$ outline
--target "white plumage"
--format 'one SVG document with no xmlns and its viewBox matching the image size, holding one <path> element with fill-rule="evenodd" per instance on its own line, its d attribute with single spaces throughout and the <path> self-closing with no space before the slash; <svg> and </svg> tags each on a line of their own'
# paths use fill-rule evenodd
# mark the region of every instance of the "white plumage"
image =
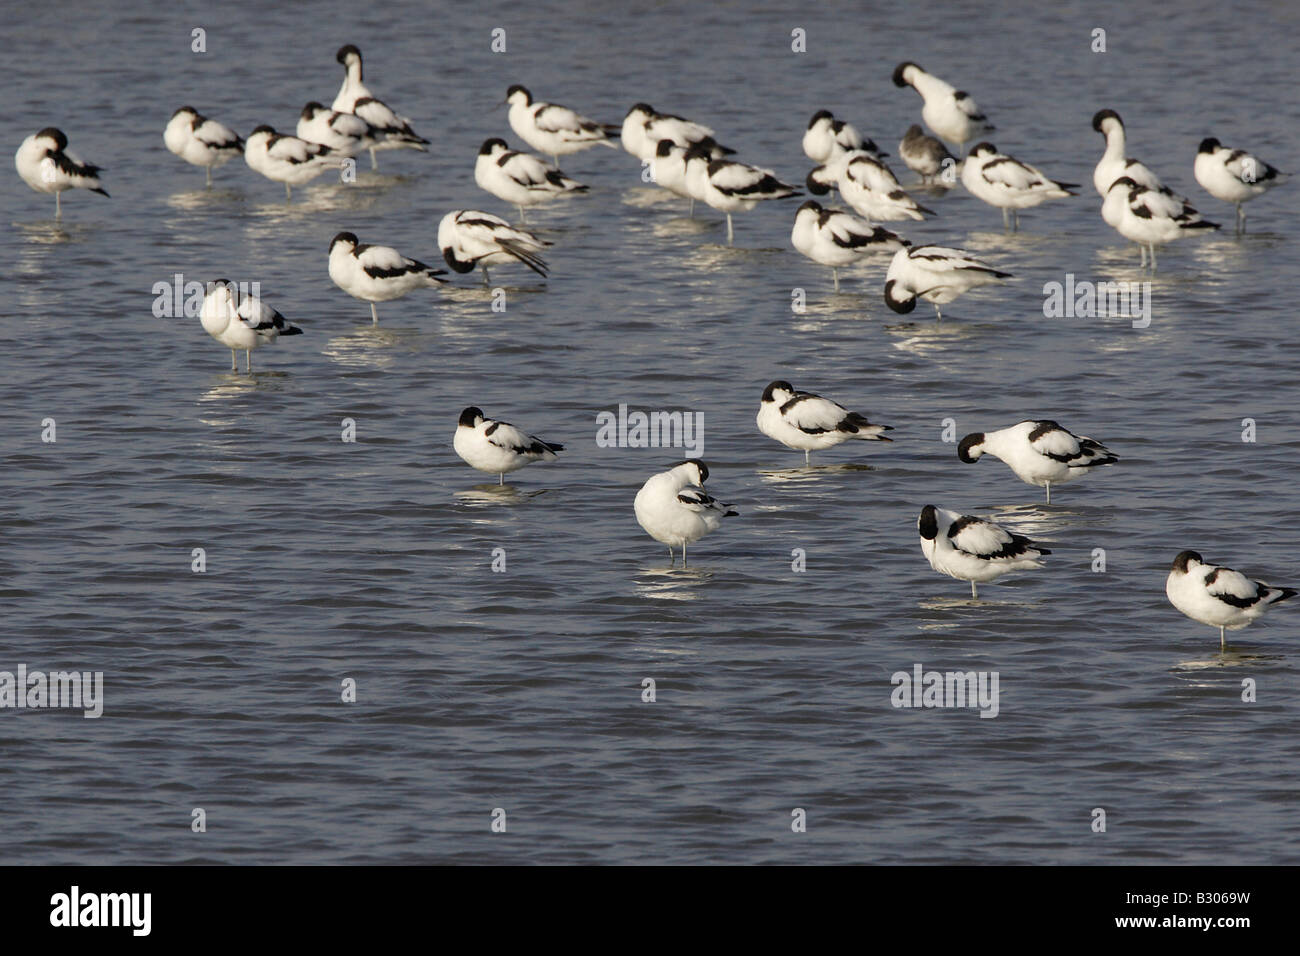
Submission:
<svg viewBox="0 0 1300 956">
<path fill-rule="evenodd" d="M 67 137 L 60 129 L 48 127 L 25 138 L 15 155 L 15 167 L 21 178 L 35 191 L 56 194 L 56 218 L 61 217 L 61 192 L 79 187 L 109 197 L 107 191 L 102 188 L 99 178 L 101 167 L 82 161 L 79 156 L 67 150 Z"/>
<path fill-rule="evenodd" d="M 343 156 L 352 157 L 384 140 L 384 133 L 355 114 L 327 108 L 316 102 L 309 102 L 303 109 L 297 122 L 296 135 L 301 139 L 327 146 Z"/>
<path fill-rule="evenodd" d="M 562 105 L 532 100 L 531 92 L 520 84 L 509 86 L 504 103 L 509 105 L 508 121 L 515 133 L 532 148 L 546 155 L 550 155 L 558 167 L 558 157 L 601 145 L 617 148 L 609 136 L 621 133 L 621 128 L 593 121 Z"/>
<path fill-rule="evenodd" d="M 328 170 L 341 168 L 347 158 L 326 146 L 286 134 L 279 134 L 269 125 L 260 125 L 249 136 L 245 145 L 245 159 L 248 166 L 267 178 L 285 184 L 287 202 L 291 200 L 291 187 L 309 182 Z"/>
<path fill-rule="evenodd" d="M 894 252 L 911 244 L 892 232 L 876 226 L 867 220 L 844 212 L 824 208 L 816 201 L 808 200 L 799 207 L 791 235 L 791 241 L 796 250 L 811 260 L 832 268 L 835 292 L 839 291 L 839 269 L 884 251 Z"/>
<path fill-rule="evenodd" d="M 989 454 L 1005 463 L 1023 482 L 1046 489 L 1046 501 L 1051 504 L 1051 485 L 1066 483 L 1087 474 L 1095 467 L 1116 463 L 1119 459 L 1102 444 L 1088 437 L 1075 435 L 1052 420 L 1027 420 L 997 431 L 972 433 L 962 439 L 958 448 L 958 458 L 965 463 L 975 463 L 983 454 Z"/>
<path fill-rule="evenodd" d="M 714 138 L 714 132 L 711 128 L 676 115 L 658 113 L 649 104 L 639 103 L 629 109 L 620 128 L 620 136 L 624 149 L 639 160 L 650 161 L 655 157 L 658 145 L 663 139 L 685 149 L 698 145 L 707 151 L 712 158 L 720 158 L 735 151 L 718 144 Z"/>
<path fill-rule="evenodd" d="M 1180 553 L 1175 559 L 1166 581 L 1166 593 L 1169 600 L 1180 612 L 1196 621 L 1220 629 L 1222 651 L 1226 645 L 1224 629 L 1241 629 L 1263 614 L 1269 606 L 1294 596 L 1298 593 L 1295 589 L 1273 587 L 1261 581 L 1252 580 L 1238 571 L 1204 562 L 1199 553 L 1188 550 Z"/>
<path fill-rule="evenodd" d="M 694 146 L 687 154 L 685 176 L 686 188 L 693 197 L 726 214 L 729 245 L 733 240 L 732 212 L 753 209 L 759 202 L 793 197 L 800 194 L 796 188 L 780 181 L 770 170 L 724 159 L 710 159 L 708 152 Z"/>
<path fill-rule="evenodd" d="M 864 151 L 840 153 L 825 165 L 812 169 L 805 184 L 814 195 L 825 195 L 832 185 L 839 190 L 841 197 L 859 214 L 873 221 L 923 220 L 926 215 L 934 215 L 933 211 L 917 203 L 903 188 L 887 165 Z"/>
<path fill-rule="evenodd" d="M 922 298 L 934 305 L 937 319 L 942 318 L 939 306 L 952 301 L 972 288 L 1012 277 L 1010 273 L 997 270 L 962 250 L 934 245 L 921 245 L 898 251 L 890 263 L 884 288 L 885 303 L 895 312 L 906 315 L 915 309 L 917 298 Z"/>
<path fill-rule="evenodd" d="M 824 164 L 836 156 L 846 152 L 864 151 L 878 159 L 888 155 L 879 150 L 875 143 L 869 139 L 865 140 L 856 128 L 847 122 L 835 118 L 829 110 L 819 110 L 813 115 L 803 136 L 801 145 L 806 156 L 815 163 Z"/>
<path fill-rule="evenodd" d="M 526 230 L 513 226 L 498 216 L 477 210 L 454 210 L 443 217 L 438 227 L 438 243 L 445 261 L 456 273 L 470 273 L 477 265 L 482 271 L 485 284 L 489 281 L 488 266 L 516 261 L 522 263 L 543 277 L 547 276 L 547 265 L 540 255 L 548 243 Z"/>
<path fill-rule="evenodd" d="M 376 151 L 403 148 L 424 151 L 429 141 L 415 133 L 408 119 L 374 96 L 363 81 L 363 67 L 361 53 L 356 46 L 349 44 L 340 48 L 335 57 L 345 70 L 345 79 L 332 105 L 333 110 L 356 115 L 382 133 L 382 139 L 368 147 L 372 161 L 372 168 L 377 168 Z"/>
<path fill-rule="evenodd" d="M 1092 121 L 1093 129 L 1105 137 L 1106 146 L 1102 156 L 1094 170 L 1094 186 L 1103 199 L 1102 215 L 1107 224 L 1118 230 L 1123 213 L 1118 205 L 1108 207 L 1105 203 L 1113 183 L 1120 178 L 1127 178 L 1135 184 L 1162 196 L 1182 207 L 1182 216 L 1188 223 L 1200 220 L 1200 215 L 1191 205 L 1189 200 L 1164 185 L 1154 171 L 1136 159 L 1126 157 L 1126 130 L 1120 115 L 1113 110 L 1103 109 L 1095 114 Z"/>
<path fill-rule="evenodd" d="M 1194 177 L 1201 186 L 1215 198 L 1234 204 L 1236 208 L 1238 233 L 1245 231 L 1244 203 L 1259 196 L 1287 179 L 1287 174 L 1280 173 L 1276 168 L 1243 150 L 1224 148 L 1216 138 L 1206 138 L 1201 143 L 1194 161 Z"/>
<path fill-rule="evenodd" d="M 341 231 L 332 240 L 329 249 L 328 269 L 330 277 L 338 287 L 352 296 L 370 302 L 373 325 L 378 323 L 375 303 L 399 298 L 419 288 L 436 288 L 446 280 L 438 278 L 445 271 L 432 268 L 421 262 L 404 256 L 392 247 L 360 244 L 354 233 Z"/>
<path fill-rule="evenodd" d="M 816 394 L 796 391 L 787 381 L 780 380 L 769 383 L 762 395 L 756 423 L 762 433 L 792 449 L 805 451 L 805 463 L 810 465 L 810 451 L 830 448 L 849 440 L 893 441 L 882 432 L 892 430 L 891 426 L 871 423 L 863 414 L 848 411 L 844 406 Z"/>
<path fill-rule="evenodd" d="M 465 409 L 460 416 L 453 441 L 454 451 L 470 466 L 480 471 L 499 474 L 499 484 L 504 485 L 504 474 L 518 470 L 533 462 L 555 460 L 564 446 L 539 439 L 506 422 L 487 419 L 480 408 L 471 406 Z"/>
<path fill-rule="evenodd" d="M 244 153 L 244 140 L 227 126 L 203 116 L 189 106 L 184 106 L 174 113 L 164 131 L 164 142 L 168 150 L 190 164 L 205 168 L 207 187 L 212 185 L 211 171 Z"/>
<path fill-rule="evenodd" d="M 995 129 L 969 95 L 927 72 L 913 62 L 902 62 L 893 71 L 893 82 L 897 87 L 912 86 L 924 99 L 922 119 L 937 136 L 957 146 L 964 152 L 966 144 Z"/>
<path fill-rule="evenodd" d="M 246 355 L 246 372 L 251 372 L 251 351 L 263 345 L 273 344 L 280 336 L 301 334 L 301 329 L 288 322 L 280 313 L 266 304 L 259 296 L 243 295 L 227 280 L 220 279 L 208 283 L 200 311 L 200 320 L 203 327 L 213 338 L 231 350 L 232 371 L 237 369 L 236 350 L 244 350 Z"/>
<path fill-rule="evenodd" d="M 984 142 L 972 148 L 963 166 L 961 177 L 963 184 L 974 196 L 989 204 L 1002 210 L 1005 227 L 1008 223 L 1009 213 L 1014 212 L 1014 226 L 1018 228 L 1018 210 L 1036 206 L 1052 198 L 1062 198 L 1078 195 L 1071 191 L 1078 185 L 1053 181 L 1036 168 L 998 151 L 994 145 Z"/>
<path fill-rule="evenodd" d="M 491 138 L 484 142 L 476 159 L 474 172 L 475 180 L 479 187 L 500 199 L 517 207 L 523 221 L 525 207 L 549 201 L 561 195 L 587 191 L 588 187 L 567 176 L 559 169 L 536 156 L 511 150 L 503 139 Z"/>
<path fill-rule="evenodd" d="M 1202 219 L 1197 211 L 1184 200 L 1169 192 L 1153 190 L 1140 185 L 1128 176 L 1123 176 L 1113 182 L 1102 207 L 1103 219 L 1109 223 L 1125 238 L 1138 244 L 1142 251 L 1142 264 L 1145 265 L 1149 254 L 1151 271 L 1156 269 L 1156 246 L 1173 241 L 1187 235 L 1196 235 L 1218 229 L 1220 225 Z"/>
<path fill-rule="evenodd" d="M 697 459 L 688 459 L 648 479 L 634 498 L 634 510 L 638 523 L 654 539 L 668 546 L 672 560 L 674 546 L 682 548 L 683 568 L 687 561 L 687 546 L 721 526 L 724 518 L 739 514 L 728 505 L 717 501 L 703 490 L 709 474 L 708 466 Z"/>
<path fill-rule="evenodd" d="M 976 584 L 991 581 L 1011 571 L 1044 567 L 1038 559 L 1052 552 L 1024 536 L 1009 531 L 990 521 L 926 505 L 918 517 L 918 530 L 922 552 L 934 570 L 952 577 L 971 582 L 972 599 L 978 599 Z"/>
</svg>

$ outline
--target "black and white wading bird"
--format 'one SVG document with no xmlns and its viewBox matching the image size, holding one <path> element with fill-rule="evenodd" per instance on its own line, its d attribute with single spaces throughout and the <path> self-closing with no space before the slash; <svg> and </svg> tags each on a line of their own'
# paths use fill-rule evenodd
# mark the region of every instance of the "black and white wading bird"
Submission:
<svg viewBox="0 0 1300 956">
<path fill-rule="evenodd" d="M 864 139 L 855 127 L 844 121 L 836 119 L 830 111 L 822 109 L 816 112 L 812 117 L 802 139 L 802 147 L 805 155 L 815 163 L 824 164 L 844 152 L 864 151 L 878 159 L 889 155 L 880 150 L 872 140 Z"/>
<path fill-rule="evenodd" d="M 689 215 L 693 217 L 695 198 L 687 187 L 686 176 L 687 163 L 690 156 L 690 147 L 682 147 L 665 138 L 659 142 L 650 166 L 651 174 L 655 184 L 681 197 L 689 200 Z"/>
<path fill-rule="evenodd" d="M 207 187 L 212 186 L 212 170 L 244 154 L 244 140 L 227 126 L 201 115 L 190 106 L 183 106 L 173 114 L 164 131 L 164 142 L 168 150 L 188 163 L 205 169 Z"/>
<path fill-rule="evenodd" d="M 944 185 L 955 182 L 959 160 L 951 154 L 940 140 L 925 133 L 919 124 L 913 124 L 906 132 L 899 144 L 899 156 L 907 167 L 920 175 L 922 184 L 936 183 L 947 171 L 951 179 L 945 177 Z"/>
<path fill-rule="evenodd" d="M 1108 108 L 1095 113 L 1092 122 L 1093 129 L 1105 137 L 1106 144 L 1103 154 L 1094 170 L 1094 186 L 1104 202 L 1110 194 L 1111 185 L 1122 177 L 1141 187 L 1162 195 L 1182 207 L 1184 217 L 1190 222 L 1201 218 L 1186 198 L 1170 190 L 1151 169 L 1137 159 L 1126 156 L 1126 128 L 1118 113 Z M 1120 213 L 1118 208 L 1108 209 L 1103 203 L 1103 219 L 1114 228 L 1118 228 Z"/>
<path fill-rule="evenodd" d="M 808 200 L 801 205 L 796 213 L 791 239 L 794 248 L 808 258 L 832 269 L 835 293 L 839 291 L 839 269 L 859 262 L 881 252 L 893 252 L 911 245 L 908 241 L 881 227 L 877 227 L 867 220 L 844 212 L 824 208 L 816 201 Z"/>
<path fill-rule="evenodd" d="M 731 506 L 718 501 L 705 492 L 704 484 L 709 474 L 708 466 L 698 459 L 688 459 L 648 479 L 637 493 L 634 502 L 634 510 L 638 523 L 652 538 L 668 546 L 672 562 L 674 547 L 681 547 L 684 568 L 687 563 L 687 546 L 721 526 L 724 518 L 739 515 Z"/>
<path fill-rule="evenodd" d="M 1015 230 L 1019 227 L 1018 211 L 1036 206 L 1050 199 L 1076 196 L 1078 185 L 1051 180 L 1036 168 L 998 151 L 992 143 L 982 142 L 972 148 L 963 166 L 961 176 L 962 183 L 972 195 L 988 204 L 1001 209 L 1005 228 L 1010 225 L 1009 218 L 1013 220 Z"/>
<path fill-rule="evenodd" d="M 1235 570 L 1204 562 L 1199 553 L 1187 549 L 1176 556 L 1166 582 L 1166 594 L 1172 605 L 1189 618 L 1220 629 L 1221 651 L 1226 647 L 1225 629 L 1240 630 L 1263 614 L 1269 606 L 1295 596 L 1298 592 L 1294 589 L 1273 587 L 1263 582 L 1254 580 Z"/>
<path fill-rule="evenodd" d="M 482 472 L 499 474 L 499 485 L 504 485 L 504 474 L 516 471 L 534 462 L 555 460 L 564 446 L 537 438 L 506 422 L 487 419 L 480 408 L 471 406 L 462 411 L 453 440 L 453 446 L 458 456 L 473 468 Z"/>
<path fill-rule="evenodd" d="M 955 145 L 964 153 L 966 144 L 995 129 L 969 95 L 927 72 L 913 62 L 902 62 L 893 71 L 893 82 L 898 87 L 912 86 L 923 98 L 922 120 L 937 136 Z"/>
<path fill-rule="evenodd" d="M 234 285 L 224 278 L 206 283 L 205 297 L 200 308 L 200 319 L 203 329 L 217 341 L 231 349 L 231 371 L 237 371 L 237 350 L 246 351 L 246 372 L 251 373 L 251 351 L 263 345 L 275 344 L 279 337 L 301 334 L 302 330 L 289 322 L 277 311 L 266 304 L 259 296 L 241 295 Z"/>
<path fill-rule="evenodd" d="M 895 313 L 906 314 L 914 310 L 918 298 L 923 298 L 934 306 L 937 320 L 942 318 L 939 306 L 950 302 L 972 288 L 1013 277 L 1010 273 L 997 270 L 962 250 L 934 245 L 921 245 L 898 251 L 890 263 L 884 288 L 884 301 Z"/>
<path fill-rule="evenodd" d="M 892 426 L 871 423 L 865 415 L 849 411 L 843 406 L 831 400 L 812 393 L 796 391 L 790 383 L 780 380 L 768 384 L 763 393 L 756 422 L 761 433 L 792 449 L 805 451 L 805 464 L 810 465 L 810 451 L 823 450 L 853 439 L 890 442 L 883 432 L 892 430 Z"/>
<path fill-rule="evenodd" d="M 548 267 L 540 254 L 549 243 L 495 215 L 477 210 L 454 210 L 444 216 L 439 224 L 437 240 L 445 262 L 456 272 L 462 274 L 472 272 L 476 266 L 482 271 L 484 284 L 489 284 L 488 266 L 512 262 L 522 263 L 544 278 L 548 275 Z"/>
<path fill-rule="evenodd" d="M 525 221 L 525 207 L 550 201 L 561 195 L 587 192 L 589 187 L 567 176 L 556 167 L 536 156 L 511 150 L 505 141 L 499 138 L 491 138 L 484 142 L 476 158 L 474 175 L 477 185 L 494 196 L 517 207 L 522 221 Z"/>
<path fill-rule="evenodd" d="M 1051 504 L 1052 484 L 1063 484 L 1083 476 L 1099 466 L 1114 464 L 1120 460 L 1102 444 L 1088 437 L 1075 435 L 1051 420 L 1027 420 L 997 431 L 972 433 L 962 439 L 958 448 L 958 458 L 965 463 L 973 463 L 986 453 L 1002 461 L 1025 483 L 1046 489 L 1046 504 Z"/>
<path fill-rule="evenodd" d="M 309 182 L 328 170 L 342 168 L 349 158 L 323 145 L 290 135 L 277 133 L 270 125 L 259 125 L 249 136 L 246 142 L 244 155 L 248 166 L 265 177 L 284 184 L 287 202 L 292 202 L 291 187 Z"/>
<path fill-rule="evenodd" d="M 1039 558 L 1052 552 L 1022 535 L 1013 533 L 990 521 L 926 505 L 921 511 L 918 522 L 921 550 L 934 570 L 952 577 L 970 582 L 972 599 L 978 599 L 977 583 L 989 582 L 1011 571 L 1042 568 Z"/>
<path fill-rule="evenodd" d="M 842 198 L 859 214 L 874 222 L 891 222 L 909 219 L 919 221 L 935 213 L 917 202 L 904 190 L 894 174 L 884 162 L 862 150 L 839 154 L 824 165 L 813 169 L 808 175 L 805 186 L 815 195 L 824 195 L 833 187 L 837 188 Z"/>
<path fill-rule="evenodd" d="M 1244 233 L 1246 220 L 1243 204 L 1263 194 L 1287 179 L 1289 174 L 1281 173 L 1274 167 L 1243 150 L 1224 148 L 1216 138 L 1205 138 L 1200 144 L 1194 163 L 1194 178 L 1205 190 L 1217 199 L 1235 204 L 1236 210 L 1237 233 Z"/>
<path fill-rule="evenodd" d="M 56 218 L 61 217 L 61 192 L 76 188 L 85 189 L 108 197 L 108 192 L 102 188 L 99 178 L 101 167 L 84 162 L 74 153 L 67 150 L 67 136 L 57 128 L 48 127 L 26 137 L 15 154 L 15 166 L 20 176 L 34 191 L 56 194 Z"/>
<path fill-rule="evenodd" d="M 769 170 L 725 159 L 710 159 L 708 151 L 694 146 L 686 155 L 685 185 L 693 197 L 726 214 L 728 244 L 732 244 L 734 239 L 732 212 L 750 210 L 763 201 L 788 198 L 802 195 L 796 188 L 782 182 Z"/>
<path fill-rule="evenodd" d="M 717 143 L 711 128 L 676 115 L 659 113 L 646 103 L 637 103 L 627 112 L 620 130 L 620 136 L 624 149 L 633 156 L 644 161 L 653 160 L 660 142 L 666 140 L 684 150 L 694 146 L 699 146 L 707 151 L 712 158 L 721 158 L 735 151 Z"/>
<path fill-rule="evenodd" d="M 404 256 L 392 247 L 360 244 L 355 234 L 341 231 L 332 240 L 329 248 L 328 269 L 330 277 L 337 286 L 350 295 L 370 303 L 373 324 L 378 325 L 375 303 L 399 298 L 419 288 L 436 288 L 446 280 L 438 278 L 446 272 Z"/>
<path fill-rule="evenodd" d="M 376 151 L 404 148 L 424 151 L 429 141 L 415 133 L 406 117 L 400 115 L 381 100 L 375 98 L 363 81 L 363 69 L 361 53 L 356 46 L 349 44 L 338 49 L 336 59 L 345 68 L 345 79 L 330 108 L 336 111 L 354 114 L 382 133 L 382 139 L 368 147 L 373 169 L 377 169 Z"/>
<path fill-rule="evenodd" d="M 552 157 L 555 166 L 559 166 L 559 156 L 571 154 L 599 145 L 618 148 L 611 137 L 621 135 L 621 127 L 593 121 L 564 106 L 533 100 L 530 90 L 516 83 L 508 88 L 505 100 L 500 105 L 509 105 L 508 122 L 517 135 L 534 150 Z"/>
<path fill-rule="evenodd" d="M 317 102 L 310 102 L 304 106 L 296 126 L 296 135 L 301 139 L 327 146 L 344 157 L 353 157 L 384 140 L 384 133 L 355 114 L 328 108 Z"/>
<path fill-rule="evenodd" d="M 1197 211 L 1176 195 L 1142 186 L 1128 176 L 1123 176 L 1113 182 L 1102 208 L 1103 219 L 1109 223 L 1125 238 L 1139 245 L 1142 253 L 1141 264 L 1145 266 L 1149 255 L 1151 272 L 1157 270 L 1156 246 L 1187 236 L 1201 235 L 1219 228 L 1219 224 L 1203 220 Z"/>
</svg>

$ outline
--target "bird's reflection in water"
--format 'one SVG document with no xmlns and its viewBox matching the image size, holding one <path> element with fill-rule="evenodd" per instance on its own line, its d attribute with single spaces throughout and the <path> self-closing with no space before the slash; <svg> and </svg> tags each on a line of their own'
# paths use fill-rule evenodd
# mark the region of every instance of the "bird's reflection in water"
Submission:
<svg viewBox="0 0 1300 956">
<path fill-rule="evenodd" d="M 212 385 L 198 397 L 198 402 L 219 402 L 226 401 L 259 391 L 280 391 L 292 378 L 291 374 L 284 371 L 269 369 L 260 371 L 255 368 L 251 374 L 242 372 L 243 357 L 241 352 L 239 359 L 241 366 L 241 372 L 228 372 L 215 376 Z M 205 421 L 205 424 L 225 424 L 225 422 L 217 422 Z"/>
<path fill-rule="evenodd" d="M 179 210 L 195 210 L 248 202 L 248 194 L 239 189 L 214 187 L 210 189 L 204 188 L 176 192 L 168 196 L 165 201 L 169 207 Z"/>
<path fill-rule="evenodd" d="M 87 225 L 77 223 L 66 225 L 60 220 L 51 220 L 46 221 L 30 222 L 16 222 L 11 225 L 18 231 L 25 242 L 39 246 L 84 241 L 93 233 Z M 21 268 L 24 260 L 20 260 L 20 271 L 29 271 Z"/>
<path fill-rule="evenodd" d="M 876 470 L 872 465 L 855 462 L 831 464 L 814 464 L 785 469 L 771 470 L 760 469 L 756 471 L 764 482 L 813 482 L 839 474 L 855 472 L 870 472 Z"/>
<path fill-rule="evenodd" d="M 1280 655 L 1272 654 L 1257 654 L 1234 648 L 1230 643 L 1223 651 L 1215 651 L 1209 658 L 1200 658 L 1181 662 L 1173 665 L 1170 669 L 1172 673 L 1186 679 L 1209 670 L 1230 667 L 1253 667 L 1263 663 L 1280 662 L 1285 659 Z M 1218 683 L 1200 685 L 1219 687 Z"/>
<path fill-rule="evenodd" d="M 526 503 L 532 499 L 547 493 L 551 489 L 522 490 L 510 484 L 501 485 L 492 483 L 478 485 L 455 491 L 454 495 L 458 502 L 472 507 L 515 506 Z"/>
<path fill-rule="evenodd" d="M 636 593 L 640 596 L 661 600 L 697 600 L 702 596 L 697 590 L 712 580 L 713 572 L 691 566 L 681 567 L 680 563 L 670 566 L 665 555 L 665 564 L 639 568 L 635 582 Z"/>
<path fill-rule="evenodd" d="M 435 335 L 434 331 L 414 328 L 400 328 L 369 324 L 368 318 L 367 324 L 359 326 L 355 331 L 331 337 L 321 351 L 329 360 L 344 367 L 363 369 L 381 369 L 392 365 L 401 352 L 418 352 L 423 350 L 427 341 Z"/>
</svg>

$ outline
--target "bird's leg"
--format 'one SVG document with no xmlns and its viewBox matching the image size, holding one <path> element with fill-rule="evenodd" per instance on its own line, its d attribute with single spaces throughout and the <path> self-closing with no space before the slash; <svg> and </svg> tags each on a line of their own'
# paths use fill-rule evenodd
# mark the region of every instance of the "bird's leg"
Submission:
<svg viewBox="0 0 1300 956">
<path fill-rule="evenodd" d="M 1152 274 L 1156 272 L 1157 265 L 1155 245 L 1153 242 L 1150 247 L 1150 256 L 1151 266 L 1150 266 Z"/>
<path fill-rule="evenodd" d="M 805 458 L 806 466 L 810 466 L 810 450 L 805 448 Z"/>
<path fill-rule="evenodd" d="M 61 218 L 61 192 L 56 191 L 56 219 Z"/>
<path fill-rule="evenodd" d="M 684 570 L 687 566 L 687 544 L 683 540 L 682 549 L 683 564 L 682 566 Z"/>
<path fill-rule="evenodd" d="M 733 244 L 734 235 L 733 230 L 732 217 L 730 212 L 727 213 L 728 241 L 729 245 Z"/>
<path fill-rule="evenodd" d="M 503 487 L 504 483 L 504 473 L 499 473 L 499 486 Z"/>
<path fill-rule="evenodd" d="M 837 294 L 839 292 L 839 288 L 838 269 L 833 267 L 834 290 Z"/>
<path fill-rule="evenodd" d="M 1225 635 L 1225 629 L 1221 625 L 1220 629 L 1221 635 L 1221 651 L 1222 653 L 1225 649 L 1226 640 Z"/>
<path fill-rule="evenodd" d="M 941 321 L 942 317 L 941 312 L 937 303 L 932 303 L 935 309 L 937 321 Z"/>
<path fill-rule="evenodd" d="M 232 360 L 232 365 L 231 367 L 232 371 L 237 371 L 237 356 L 236 351 L 233 347 L 231 350 Z"/>
<path fill-rule="evenodd" d="M 483 279 L 485 287 L 490 287 L 490 280 L 488 270 L 488 268 L 485 264 L 482 268 L 483 275 Z"/>
<path fill-rule="evenodd" d="M 246 356 L 246 374 L 251 374 L 251 350 L 245 350 Z"/>
<path fill-rule="evenodd" d="M 978 599 L 976 583 L 973 579 L 971 582 L 972 599 L 976 600 Z"/>
<path fill-rule="evenodd" d="M 521 204 L 516 207 L 519 209 L 521 223 L 526 223 L 526 218 L 524 208 Z"/>
<path fill-rule="evenodd" d="M 285 184 L 286 194 L 286 202 L 291 204 L 291 188 L 290 184 L 286 182 Z"/>
<path fill-rule="evenodd" d="M 1240 202 L 1236 204 L 1238 234 L 1244 234 L 1246 231 L 1245 214 Z"/>
<path fill-rule="evenodd" d="M 1140 268 L 1145 268 L 1147 263 L 1147 249 L 1145 245 L 1140 245 L 1141 257 Z"/>
<path fill-rule="evenodd" d="M 694 203 L 695 201 L 693 197 L 689 201 L 689 217 L 693 219 L 693 215 Z"/>
<path fill-rule="evenodd" d="M 1007 208 L 1002 208 L 1002 216 L 1004 225 L 1004 229 L 1010 228 L 1009 216 Z"/>
<path fill-rule="evenodd" d="M 372 324 L 377 326 L 378 322 L 377 313 L 375 303 L 371 302 L 370 305 L 372 313 Z"/>
<path fill-rule="evenodd" d="M 1050 481 L 1045 482 L 1046 492 L 1046 503 L 1050 505 L 1051 501 L 1050 494 Z"/>
<path fill-rule="evenodd" d="M 553 155 L 553 165 L 557 167 L 558 169 L 558 155 L 554 154 Z"/>
<path fill-rule="evenodd" d="M 206 187 L 211 189 L 212 181 L 211 170 L 211 166 L 207 166 L 209 167 L 205 167 L 206 175 Z"/>
<path fill-rule="evenodd" d="M 1014 210 L 1012 216 L 1013 214 L 1013 218 L 1014 226 L 1013 231 L 1018 231 L 1019 225 L 1018 210 Z"/>
<path fill-rule="evenodd" d="M 369 150 L 371 161 L 372 159 L 372 170 L 377 170 L 377 165 L 376 150 L 372 146 Z"/>
</svg>

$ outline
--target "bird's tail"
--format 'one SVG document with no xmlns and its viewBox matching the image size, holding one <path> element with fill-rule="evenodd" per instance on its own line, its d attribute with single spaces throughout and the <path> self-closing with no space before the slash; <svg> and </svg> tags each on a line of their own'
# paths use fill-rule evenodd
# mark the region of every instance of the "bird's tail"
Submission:
<svg viewBox="0 0 1300 956">
<path fill-rule="evenodd" d="M 503 239 L 498 242 L 504 250 L 544 278 L 548 275 L 548 266 L 542 258 L 517 241 L 508 239 Z"/>
</svg>

